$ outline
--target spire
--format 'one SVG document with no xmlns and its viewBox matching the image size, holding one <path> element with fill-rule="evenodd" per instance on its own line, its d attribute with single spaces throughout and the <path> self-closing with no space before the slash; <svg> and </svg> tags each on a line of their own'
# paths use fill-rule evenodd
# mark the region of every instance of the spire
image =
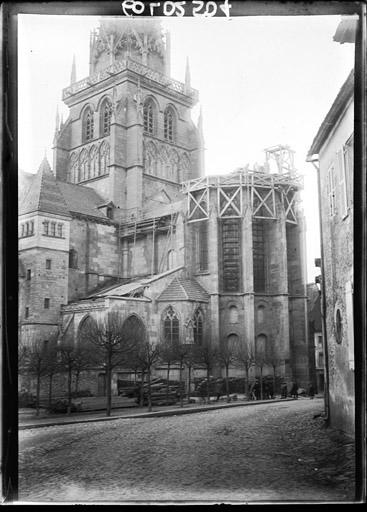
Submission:
<svg viewBox="0 0 367 512">
<path fill-rule="evenodd" d="M 191 80 L 190 73 L 189 60 L 187 56 L 186 61 L 185 79 L 185 90 L 189 90 L 191 87 Z"/>
<path fill-rule="evenodd" d="M 201 138 L 203 138 L 203 120 L 202 107 L 200 104 L 200 110 L 198 120 L 198 127 L 199 133 Z"/>
<path fill-rule="evenodd" d="M 45 149 L 44 156 L 38 169 L 38 173 L 42 174 L 46 173 L 50 173 L 52 174 L 51 166 L 50 165 L 47 158 L 47 151 L 45 146 Z"/>
<path fill-rule="evenodd" d="M 71 78 L 70 83 L 71 85 L 76 82 L 76 68 L 75 55 L 74 53 L 73 58 L 71 74 Z"/>
</svg>

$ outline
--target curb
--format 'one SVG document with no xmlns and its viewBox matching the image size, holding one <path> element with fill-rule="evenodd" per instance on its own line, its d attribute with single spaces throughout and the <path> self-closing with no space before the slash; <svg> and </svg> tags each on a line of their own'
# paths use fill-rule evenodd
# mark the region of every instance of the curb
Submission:
<svg viewBox="0 0 367 512">
<path fill-rule="evenodd" d="M 182 408 L 170 410 L 155 411 L 119 416 L 109 416 L 99 418 L 79 419 L 70 420 L 59 422 L 40 423 L 19 425 L 18 430 L 23 430 L 59 426 L 82 423 L 88 423 L 106 421 L 129 419 L 142 419 L 152 417 L 158 417 L 171 416 L 196 413 L 222 409 L 236 407 L 255 406 L 270 403 L 270 404 L 282 402 L 296 401 L 292 398 L 288 398 L 284 399 L 279 399 L 233 403 L 218 405 L 214 405 L 194 407 L 186 409 Z"/>
</svg>

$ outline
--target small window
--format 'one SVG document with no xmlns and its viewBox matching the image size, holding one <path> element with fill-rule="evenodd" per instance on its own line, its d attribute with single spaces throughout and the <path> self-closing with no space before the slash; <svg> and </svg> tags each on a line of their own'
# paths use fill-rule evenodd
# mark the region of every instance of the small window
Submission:
<svg viewBox="0 0 367 512">
<path fill-rule="evenodd" d="M 21 237 L 24 237 L 25 235 L 25 224 L 22 224 L 21 227 Z"/>
<path fill-rule="evenodd" d="M 51 259 L 46 259 L 46 269 L 49 270 L 51 269 Z"/>
<path fill-rule="evenodd" d="M 335 332 L 336 342 L 339 344 L 341 344 L 342 340 L 342 317 L 340 309 L 339 308 L 336 310 L 335 319 Z"/>
<path fill-rule="evenodd" d="M 26 278 L 28 281 L 31 280 L 31 269 L 27 269 Z"/>
<path fill-rule="evenodd" d="M 28 234 L 33 235 L 34 233 L 34 221 L 32 221 L 34 220 L 30 221 L 30 233 Z"/>
<path fill-rule="evenodd" d="M 238 310 L 236 306 L 234 305 L 233 305 L 229 307 L 229 321 L 231 324 L 238 323 Z"/>
<path fill-rule="evenodd" d="M 49 221 L 44 221 L 43 223 L 44 229 L 44 233 L 45 235 L 49 235 Z"/>
<path fill-rule="evenodd" d="M 50 305 L 50 300 L 49 298 L 45 298 L 44 301 L 44 309 L 49 309 Z"/>
<path fill-rule="evenodd" d="M 51 236 L 55 237 L 56 235 L 56 224 L 55 222 L 51 222 Z"/>
<path fill-rule="evenodd" d="M 61 238 L 63 237 L 63 224 L 58 224 L 57 227 L 57 236 Z"/>
<path fill-rule="evenodd" d="M 29 316 L 29 307 L 26 307 L 25 310 L 25 318 L 28 318 Z"/>
<path fill-rule="evenodd" d="M 76 269 L 78 268 L 78 254 L 76 250 L 75 249 L 71 249 L 69 252 L 69 268 Z"/>
</svg>

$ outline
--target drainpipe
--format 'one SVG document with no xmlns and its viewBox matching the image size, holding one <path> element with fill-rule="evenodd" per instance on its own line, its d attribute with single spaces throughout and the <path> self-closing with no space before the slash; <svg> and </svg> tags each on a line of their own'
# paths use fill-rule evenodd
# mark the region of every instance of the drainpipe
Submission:
<svg viewBox="0 0 367 512">
<path fill-rule="evenodd" d="M 328 425 L 329 423 L 329 374 L 328 351 L 327 333 L 326 324 L 326 305 L 325 282 L 324 255 L 322 221 L 321 208 L 321 186 L 320 169 L 318 164 L 319 160 L 317 159 L 307 159 L 308 162 L 312 163 L 317 172 L 318 192 L 319 221 L 320 239 L 321 263 L 321 308 L 322 328 L 323 340 L 324 362 L 324 373 L 325 377 L 324 386 L 324 398 L 325 420 Z"/>
</svg>

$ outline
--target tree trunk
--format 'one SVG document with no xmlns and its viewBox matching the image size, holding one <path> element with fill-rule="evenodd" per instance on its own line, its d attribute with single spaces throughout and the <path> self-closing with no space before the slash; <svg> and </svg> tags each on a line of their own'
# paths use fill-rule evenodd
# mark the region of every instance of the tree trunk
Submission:
<svg viewBox="0 0 367 512">
<path fill-rule="evenodd" d="M 151 371 L 150 366 L 147 370 L 147 378 L 148 396 L 148 409 L 149 413 L 152 409 L 151 394 L 151 383 L 150 376 L 151 378 L 150 371 Z"/>
<path fill-rule="evenodd" d="M 179 380 L 179 384 L 180 402 L 180 407 L 183 407 L 183 400 L 182 383 L 182 373 L 183 367 L 182 360 L 180 360 L 180 365 Z"/>
<path fill-rule="evenodd" d="M 248 400 L 249 396 L 248 395 L 249 391 L 248 374 L 249 376 L 248 368 L 246 365 L 245 370 L 245 384 L 244 388 L 245 390 L 245 394 Z"/>
<path fill-rule="evenodd" d="M 262 376 L 263 368 L 264 367 L 260 366 L 260 399 L 263 400 L 263 378 Z"/>
<path fill-rule="evenodd" d="M 137 371 L 135 368 L 134 373 L 134 383 L 136 386 L 137 380 Z"/>
<path fill-rule="evenodd" d="M 79 384 L 80 371 L 76 371 L 75 378 L 75 392 L 76 396 L 77 396 Z"/>
<path fill-rule="evenodd" d="M 140 406 L 143 407 L 144 405 L 144 388 L 145 374 L 144 369 L 142 369 L 141 376 L 141 381 L 140 398 Z"/>
<path fill-rule="evenodd" d="M 166 405 L 168 405 L 169 386 L 170 367 L 170 362 L 168 362 L 167 367 L 167 376 L 166 393 Z"/>
<path fill-rule="evenodd" d="M 36 416 L 38 416 L 40 412 L 40 383 L 41 377 L 39 372 L 37 375 L 36 394 Z"/>
<path fill-rule="evenodd" d="M 188 403 L 190 403 L 191 387 L 191 365 L 189 365 L 188 368 L 188 394 L 187 392 L 188 398 Z"/>
<path fill-rule="evenodd" d="M 52 372 L 49 376 L 49 387 L 48 400 L 48 404 L 49 408 L 51 408 L 52 400 L 52 389 L 53 379 L 53 375 Z"/>
<path fill-rule="evenodd" d="M 225 366 L 226 375 L 225 379 L 226 387 L 227 403 L 228 402 L 230 401 L 229 392 L 229 384 L 228 380 L 229 370 L 229 366 L 227 363 Z"/>
<path fill-rule="evenodd" d="M 112 372 L 112 354 L 111 350 L 108 350 L 107 354 L 106 369 L 106 394 L 107 398 L 106 403 L 106 415 L 109 416 L 111 415 L 111 408 L 112 396 L 111 398 L 112 392 L 111 386 Z"/>
<path fill-rule="evenodd" d="M 69 366 L 68 371 L 68 398 L 67 415 L 70 415 L 71 413 L 72 395 L 72 370 L 71 366 Z"/>
<path fill-rule="evenodd" d="M 275 392 L 276 380 L 276 368 L 277 367 L 273 366 L 273 397 L 277 396 L 275 394 L 276 390 Z"/>
<path fill-rule="evenodd" d="M 207 399 L 208 405 L 210 402 L 210 369 L 208 365 L 207 367 Z"/>
</svg>

